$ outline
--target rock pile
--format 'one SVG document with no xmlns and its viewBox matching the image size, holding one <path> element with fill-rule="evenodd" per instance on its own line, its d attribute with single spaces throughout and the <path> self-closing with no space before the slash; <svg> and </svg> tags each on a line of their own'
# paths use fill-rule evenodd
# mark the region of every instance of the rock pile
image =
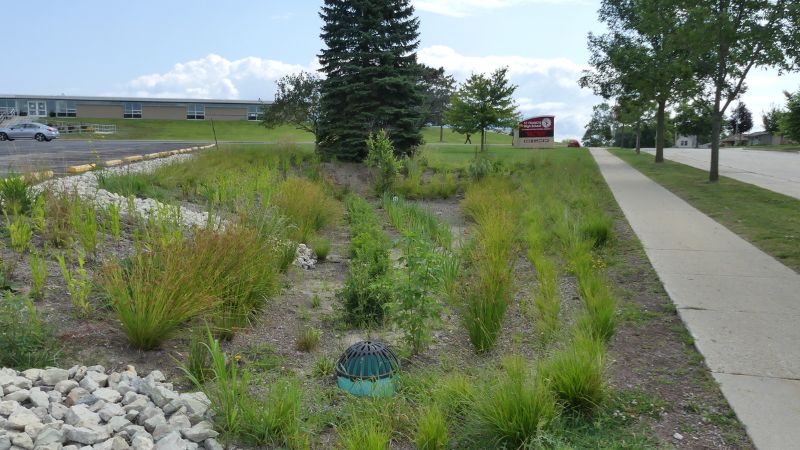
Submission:
<svg viewBox="0 0 800 450">
<path fill-rule="evenodd" d="M 302 243 L 297 246 L 295 261 L 294 260 L 294 264 L 306 270 L 313 269 L 316 263 L 316 257 L 314 251 L 309 247 Z"/>
<path fill-rule="evenodd" d="M 128 214 L 128 199 L 121 195 L 99 188 L 98 175 L 107 174 L 112 175 L 134 173 L 149 173 L 162 166 L 182 162 L 193 157 L 192 155 L 180 154 L 163 158 L 143 161 L 124 166 L 105 168 L 100 171 L 88 172 L 78 175 L 57 178 L 40 183 L 36 188 L 40 190 L 51 189 L 60 192 L 74 192 L 85 200 L 93 200 L 97 206 L 101 208 L 113 203 L 119 206 L 122 214 Z M 199 212 L 180 206 L 181 218 L 187 227 L 197 226 L 204 229 L 208 222 L 208 212 Z M 145 217 L 167 206 L 154 199 L 133 198 L 133 204 L 136 214 Z"/>
<path fill-rule="evenodd" d="M 131 365 L 126 371 L 107 374 L 102 366 L 75 366 L 68 370 L 56 368 L 34 369 L 18 372 L 12 369 L 0 369 L 0 450 L 79 450 L 100 449 L 104 450 L 197 449 L 219 450 L 223 448 L 216 439 L 218 433 L 212 428 L 210 402 L 203 393 L 177 393 L 159 371 L 153 371 L 145 377 L 140 377 Z"/>
</svg>

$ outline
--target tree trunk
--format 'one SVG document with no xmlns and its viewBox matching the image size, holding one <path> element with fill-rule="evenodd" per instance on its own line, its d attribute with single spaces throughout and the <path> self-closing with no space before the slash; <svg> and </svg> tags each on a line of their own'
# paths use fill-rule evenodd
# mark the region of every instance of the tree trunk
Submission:
<svg viewBox="0 0 800 450">
<path fill-rule="evenodd" d="M 665 123 L 665 113 L 666 101 L 660 100 L 658 101 L 657 120 L 657 131 L 655 163 L 660 163 L 664 162 Z"/>
<path fill-rule="evenodd" d="M 722 115 L 719 111 L 719 101 L 716 101 L 715 110 L 712 116 L 711 157 L 709 176 L 709 182 L 717 182 L 719 179 L 719 158 L 720 138 Z"/>
<path fill-rule="evenodd" d="M 636 154 L 639 155 L 641 151 L 640 138 L 641 140 L 641 126 L 640 122 L 637 122 L 636 129 L 636 137 L 635 146 Z"/>
<path fill-rule="evenodd" d="M 440 143 L 443 142 L 443 125 L 444 124 L 440 125 L 440 132 L 439 141 Z"/>
<path fill-rule="evenodd" d="M 483 153 L 485 149 L 485 129 L 481 129 L 481 136 L 480 138 L 481 142 L 480 146 L 482 154 Z"/>
</svg>

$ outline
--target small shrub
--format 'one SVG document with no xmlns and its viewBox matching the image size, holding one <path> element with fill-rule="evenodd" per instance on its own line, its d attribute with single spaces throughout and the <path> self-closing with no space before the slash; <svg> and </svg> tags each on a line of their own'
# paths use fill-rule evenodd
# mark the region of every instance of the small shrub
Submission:
<svg viewBox="0 0 800 450">
<path fill-rule="evenodd" d="M 78 316 L 84 318 L 88 317 L 92 311 L 92 306 L 89 300 L 89 296 L 92 289 L 92 283 L 88 276 L 88 273 L 85 267 L 85 258 L 83 253 L 78 252 L 77 257 L 78 267 L 74 270 L 70 269 L 66 263 L 64 255 L 60 253 L 56 255 L 64 279 L 67 286 L 67 290 L 72 304 L 76 308 Z"/>
<path fill-rule="evenodd" d="M 424 350 L 430 342 L 432 328 L 441 323 L 440 314 L 443 307 L 429 294 L 435 289 L 440 278 L 440 270 L 435 252 L 426 241 L 420 238 L 412 232 L 406 232 L 402 239 L 403 255 L 400 261 L 403 265 L 402 272 L 395 285 L 395 292 L 394 301 L 386 305 L 392 321 L 404 332 L 404 339 L 414 353 L 418 353 Z"/>
<path fill-rule="evenodd" d="M 313 376 L 317 378 L 329 378 L 333 376 L 336 372 L 336 361 L 333 357 L 327 356 L 320 356 L 315 360 L 314 365 L 312 372 Z"/>
<path fill-rule="evenodd" d="M 603 343 L 590 336 L 579 333 L 566 349 L 557 352 L 543 367 L 544 376 L 548 379 L 551 388 L 562 402 L 570 409 L 582 413 L 590 413 L 601 404 L 605 397 L 606 390 L 605 373 L 605 349 Z"/>
<path fill-rule="evenodd" d="M 385 130 L 382 129 L 376 133 L 371 133 L 366 141 L 368 152 L 366 160 L 367 166 L 378 168 L 378 173 L 375 188 L 376 193 L 381 194 L 391 190 L 399 171 L 399 164 L 394 154 L 394 150 L 393 145 Z"/>
<path fill-rule="evenodd" d="M 314 350 L 318 345 L 319 341 L 321 337 L 321 332 L 316 329 L 308 327 L 303 327 L 298 333 L 296 340 L 296 345 L 299 351 L 310 352 Z"/>
<path fill-rule="evenodd" d="M 30 222 L 26 216 L 19 215 L 15 216 L 13 220 L 9 219 L 9 215 L 5 214 L 6 226 L 10 236 L 12 249 L 18 252 L 24 252 L 29 248 L 31 239 L 33 234 Z"/>
<path fill-rule="evenodd" d="M 437 406 L 429 406 L 422 409 L 417 418 L 417 429 L 415 439 L 416 447 L 421 450 L 442 450 L 447 448 L 449 440 L 446 421 L 443 413 Z"/>
<path fill-rule="evenodd" d="M 375 419 L 369 418 L 360 418 L 339 432 L 339 438 L 341 447 L 346 450 L 384 450 L 388 449 L 391 441 L 391 431 L 383 428 Z"/>
<path fill-rule="evenodd" d="M 557 416 L 557 401 L 543 379 L 538 373 L 532 373 L 521 357 L 512 357 L 505 360 L 506 372 L 505 377 L 491 387 L 488 393 L 477 402 L 475 411 L 476 429 L 497 446 L 504 446 L 517 449 L 549 428 Z"/>
<path fill-rule="evenodd" d="M 290 231 L 290 237 L 300 243 L 307 243 L 317 231 L 339 219 L 341 215 L 341 207 L 339 203 L 327 194 L 321 185 L 307 180 L 295 177 L 288 177 L 279 187 L 272 201 L 291 222 L 296 228 Z"/>
<path fill-rule="evenodd" d="M 18 174 L 11 172 L 4 179 L 0 179 L 0 202 L 1 200 L 4 213 L 19 214 L 27 214 L 30 210 L 32 205 L 35 201 L 35 196 L 31 189 L 31 183 L 24 177 Z"/>
<path fill-rule="evenodd" d="M 37 252 L 32 252 L 29 258 L 29 267 L 31 271 L 32 285 L 31 293 L 34 298 L 39 299 L 43 298 L 47 275 L 47 265 L 46 261 L 41 254 Z"/>
<path fill-rule="evenodd" d="M 57 365 L 57 357 L 59 352 L 48 328 L 40 321 L 36 308 L 30 300 L 23 296 L 18 296 L 7 290 L 0 300 L 0 350 L 0 367 L 9 367 L 19 370 L 25 370 L 29 368 L 38 368 Z"/>
<path fill-rule="evenodd" d="M 324 261 L 327 257 L 330 251 L 331 243 L 328 239 L 320 237 L 315 237 L 310 241 L 310 245 L 315 254 L 320 261 Z"/>
</svg>

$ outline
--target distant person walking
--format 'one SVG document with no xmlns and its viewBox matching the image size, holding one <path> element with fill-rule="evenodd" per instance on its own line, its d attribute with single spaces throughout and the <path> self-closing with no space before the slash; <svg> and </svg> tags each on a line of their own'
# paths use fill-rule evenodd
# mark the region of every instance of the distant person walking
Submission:
<svg viewBox="0 0 800 450">
<path fill-rule="evenodd" d="M 472 144 L 471 139 L 471 134 L 466 134 L 466 139 L 464 144 Z"/>
</svg>

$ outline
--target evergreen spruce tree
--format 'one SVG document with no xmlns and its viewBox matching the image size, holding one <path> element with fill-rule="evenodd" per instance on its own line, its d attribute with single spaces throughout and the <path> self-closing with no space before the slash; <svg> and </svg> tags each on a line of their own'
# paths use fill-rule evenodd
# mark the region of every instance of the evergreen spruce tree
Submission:
<svg viewBox="0 0 800 450">
<path fill-rule="evenodd" d="M 344 160 L 362 161 L 367 155 L 366 140 L 370 133 L 385 129 L 391 140 L 398 155 L 411 154 L 422 141 L 420 131 L 424 117 L 423 97 L 419 84 L 421 75 L 416 60 L 419 22 L 409 0 L 325 0 L 320 15 L 324 22 L 321 37 L 325 45 L 319 57 L 325 77 L 321 90 L 321 118 L 317 137 L 318 149 L 322 154 Z"/>
</svg>

